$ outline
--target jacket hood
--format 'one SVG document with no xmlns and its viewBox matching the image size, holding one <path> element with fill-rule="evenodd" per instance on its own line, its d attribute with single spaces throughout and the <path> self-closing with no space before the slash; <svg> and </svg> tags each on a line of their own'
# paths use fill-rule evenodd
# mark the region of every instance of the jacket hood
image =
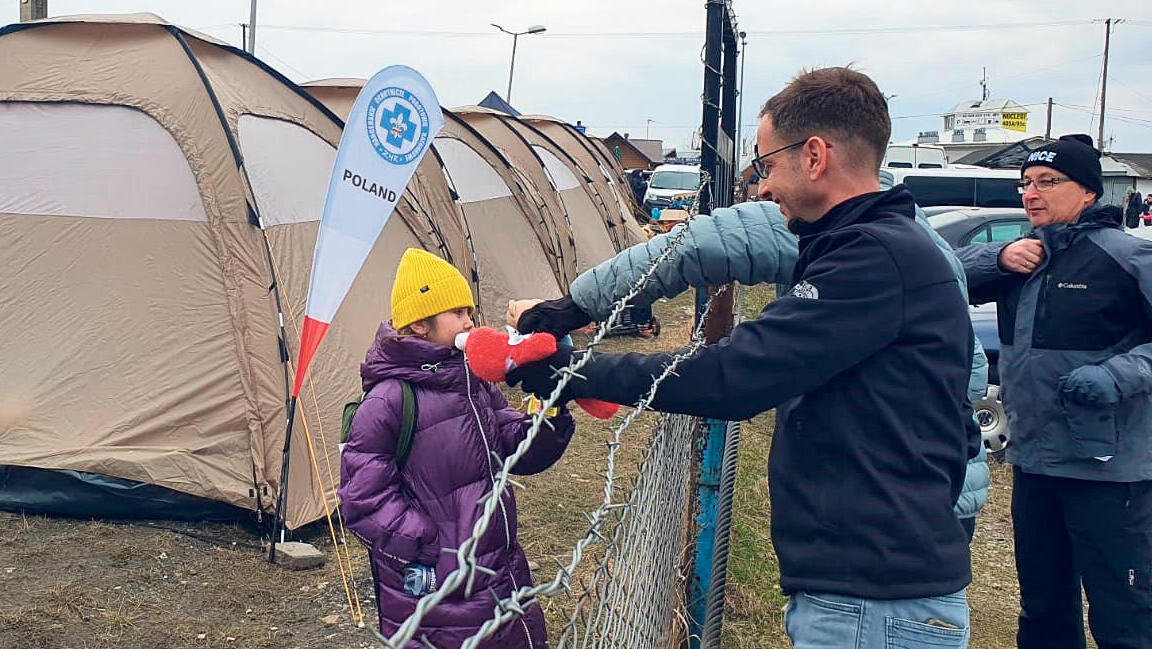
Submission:
<svg viewBox="0 0 1152 649">
<path fill-rule="evenodd" d="M 380 326 L 361 366 L 361 373 L 364 392 L 370 391 L 372 387 L 386 379 L 397 379 L 425 386 L 432 389 L 449 389 L 463 384 L 470 378 L 474 383 L 480 380 L 475 377 L 467 377 L 463 354 L 460 350 L 442 345 L 414 336 L 400 335 L 387 321 Z"/>
<path fill-rule="evenodd" d="M 1117 206 L 1098 203 L 1085 209 L 1085 210 L 1076 221 L 1076 225 L 1095 225 L 1106 227 L 1121 228 L 1123 223 L 1123 211 Z"/>
</svg>

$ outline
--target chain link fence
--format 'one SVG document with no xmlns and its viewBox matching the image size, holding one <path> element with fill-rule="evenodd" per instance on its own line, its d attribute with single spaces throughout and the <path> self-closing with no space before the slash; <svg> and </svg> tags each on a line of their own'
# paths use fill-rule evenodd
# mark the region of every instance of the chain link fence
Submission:
<svg viewBox="0 0 1152 649">
<path fill-rule="evenodd" d="M 493 603 L 493 615 L 461 648 L 472 649 L 545 597 L 567 596 L 566 622 L 553 646 L 564 649 L 611 647 L 634 649 L 675 646 L 687 639 L 689 626 L 685 611 L 686 578 L 691 568 L 695 529 L 694 492 L 698 461 L 695 449 L 700 425 L 696 418 L 679 415 L 662 415 L 652 433 L 637 476 L 623 495 L 616 469 L 616 454 L 623 434 L 648 407 L 662 382 L 675 373 L 676 367 L 702 347 L 707 308 L 686 347 L 673 355 L 646 393 L 609 433 L 603 498 L 596 510 L 585 514 L 589 524 L 585 535 L 574 542 L 569 562 L 560 564 L 552 580 L 520 589 Z M 435 648 L 419 631 L 423 618 L 445 598 L 463 588 L 466 597 L 471 597 L 476 574 L 492 572 L 476 561 L 475 546 L 489 525 L 504 491 L 522 486 L 510 477 L 510 469 L 529 448 L 541 426 L 550 425 L 543 414 L 590 359 L 595 348 L 616 323 L 626 306 L 682 243 L 688 228 L 680 227 L 672 232 L 666 247 L 625 296 L 615 303 L 611 314 L 599 327 L 585 354 L 577 356 L 569 367 L 554 368 L 559 383 L 535 416 L 524 440 L 508 458 L 495 458 L 500 466 L 493 479 L 493 487 L 478 504 L 484 509 L 470 536 L 460 547 L 445 551 L 455 554 L 460 567 L 444 579 L 438 590 L 423 597 L 410 617 L 389 638 L 376 634 L 386 649 L 398 648 L 414 641 L 426 647 Z M 701 176 L 701 188 L 709 182 L 708 173 Z"/>
</svg>

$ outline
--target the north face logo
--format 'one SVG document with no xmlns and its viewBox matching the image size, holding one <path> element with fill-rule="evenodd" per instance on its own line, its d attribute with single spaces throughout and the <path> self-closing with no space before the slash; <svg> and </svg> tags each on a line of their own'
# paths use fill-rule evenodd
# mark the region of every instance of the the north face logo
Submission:
<svg viewBox="0 0 1152 649">
<path fill-rule="evenodd" d="M 819 293 L 818 289 L 807 281 L 802 281 L 791 290 L 791 294 L 796 297 L 806 299 L 819 299 Z"/>
</svg>

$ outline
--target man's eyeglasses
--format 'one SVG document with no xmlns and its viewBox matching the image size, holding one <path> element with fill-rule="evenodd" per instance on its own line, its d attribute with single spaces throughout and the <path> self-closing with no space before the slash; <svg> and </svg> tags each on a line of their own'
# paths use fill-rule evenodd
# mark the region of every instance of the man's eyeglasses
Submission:
<svg viewBox="0 0 1152 649">
<path fill-rule="evenodd" d="M 769 170 L 764 165 L 764 161 L 771 156 L 781 152 L 801 146 L 807 142 L 808 138 L 802 140 L 777 149 L 759 156 L 757 149 L 754 148 L 754 156 L 751 165 L 755 173 L 762 179 L 766 178 L 769 174 Z"/>
<path fill-rule="evenodd" d="M 1016 184 L 1018 193 L 1022 195 L 1027 192 L 1030 187 L 1034 186 L 1040 192 L 1048 192 L 1061 183 L 1068 182 L 1072 179 L 1065 177 L 1046 177 L 1034 181 L 1025 179 Z"/>
</svg>

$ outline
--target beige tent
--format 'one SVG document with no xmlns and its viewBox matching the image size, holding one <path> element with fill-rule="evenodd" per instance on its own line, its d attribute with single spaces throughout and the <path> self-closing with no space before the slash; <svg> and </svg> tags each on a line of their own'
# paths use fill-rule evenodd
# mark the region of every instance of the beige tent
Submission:
<svg viewBox="0 0 1152 649">
<path fill-rule="evenodd" d="M 581 272 L 616 254 L 620 249 L 611 236 L 603 216 L 571 170 L 556 153 L 539 137 L 535 145 L 526 135 L 532 135 L 532 130 L 517 126 L 518 120 L 507 114 L 477 106 L 454 108 L 453 113 L 460 117 L 499 149 L 512 163 L 521 176 L 543 196 L 546 208 L 559 229 L 561 222 L 571 235 L 563 242 L 565 253 L 575 259 L 576 273 Z"/>
<path fill-rule="evenodd" d="M 209 502 L 255 511 L 270 511 L 279 487 L 288 378 L 303 315 L 314 241 L 342 124 L 322 104 L 261 62 L 220 41 L 170 25 L 151 13 L 120 16 L 76 16 L 9 26 L 0 31 L 0 263 L 0 369 L 0 505 L 80 513 L 147 513 L 146 504 L 163 504 L 162 514 L 176 516 Z M 410 245 L 438 252 L 475 277 L 463 229 L 444 193 L 421 187 L 406 193 L 331 326 L 300 399 L 303 414 L 291 444 L 286 520 L 292 528 L 324 516 L 323 497 L 333 498 L 341 405 L 359 392 L 357 368 L 379 322 L 388 317 L 388 293 L 399 254 Z M 36 487 L 66 482 L 55 500 Z M 304 442 L 315 439 L 316 465 Z"/>
<path fill-rule="evenodd" d="M 578 254 L 578 263 L 585 257 L 592 257 L 593 264 L 603 260 L 628 247 L 629 240 L 624 229 L 627 216 L 621 212 L 613 196 L 601 194 L 601 188 L 572 155 L 538 128 L 527 122 L 508 115 L 501 117 L 509 127 L 515 130 L 536 150 L 566 205 L 575 204 L 575 211 L 586 211 L 589 204 L 596 214 L 594 219 L 572 217 L 574 233 L 578 241 L 578 251 L 582 244 L 585 249 L 584 255 Z M 610 254 L 597 253 L 595 247 L 590 255 L 587 251 L 591 246 L 602 246 L 605 235 L 612 246 Z"/>
<path fill-rule="evenodd" d="M 630 188 L 617 161 L 598 146 L 596 141 L 579 132 L 571 125 L 546 115 L 525 115 L 518 118 L 549 138 L 568 153 L 584 173 L 596 186 L 600 195 L 615 202 L 615 212 L 623 224 L 626 234 L 625 247 L 645 241 L 647 237 L 633 216 L 634 206 Z"/>
</svg>

